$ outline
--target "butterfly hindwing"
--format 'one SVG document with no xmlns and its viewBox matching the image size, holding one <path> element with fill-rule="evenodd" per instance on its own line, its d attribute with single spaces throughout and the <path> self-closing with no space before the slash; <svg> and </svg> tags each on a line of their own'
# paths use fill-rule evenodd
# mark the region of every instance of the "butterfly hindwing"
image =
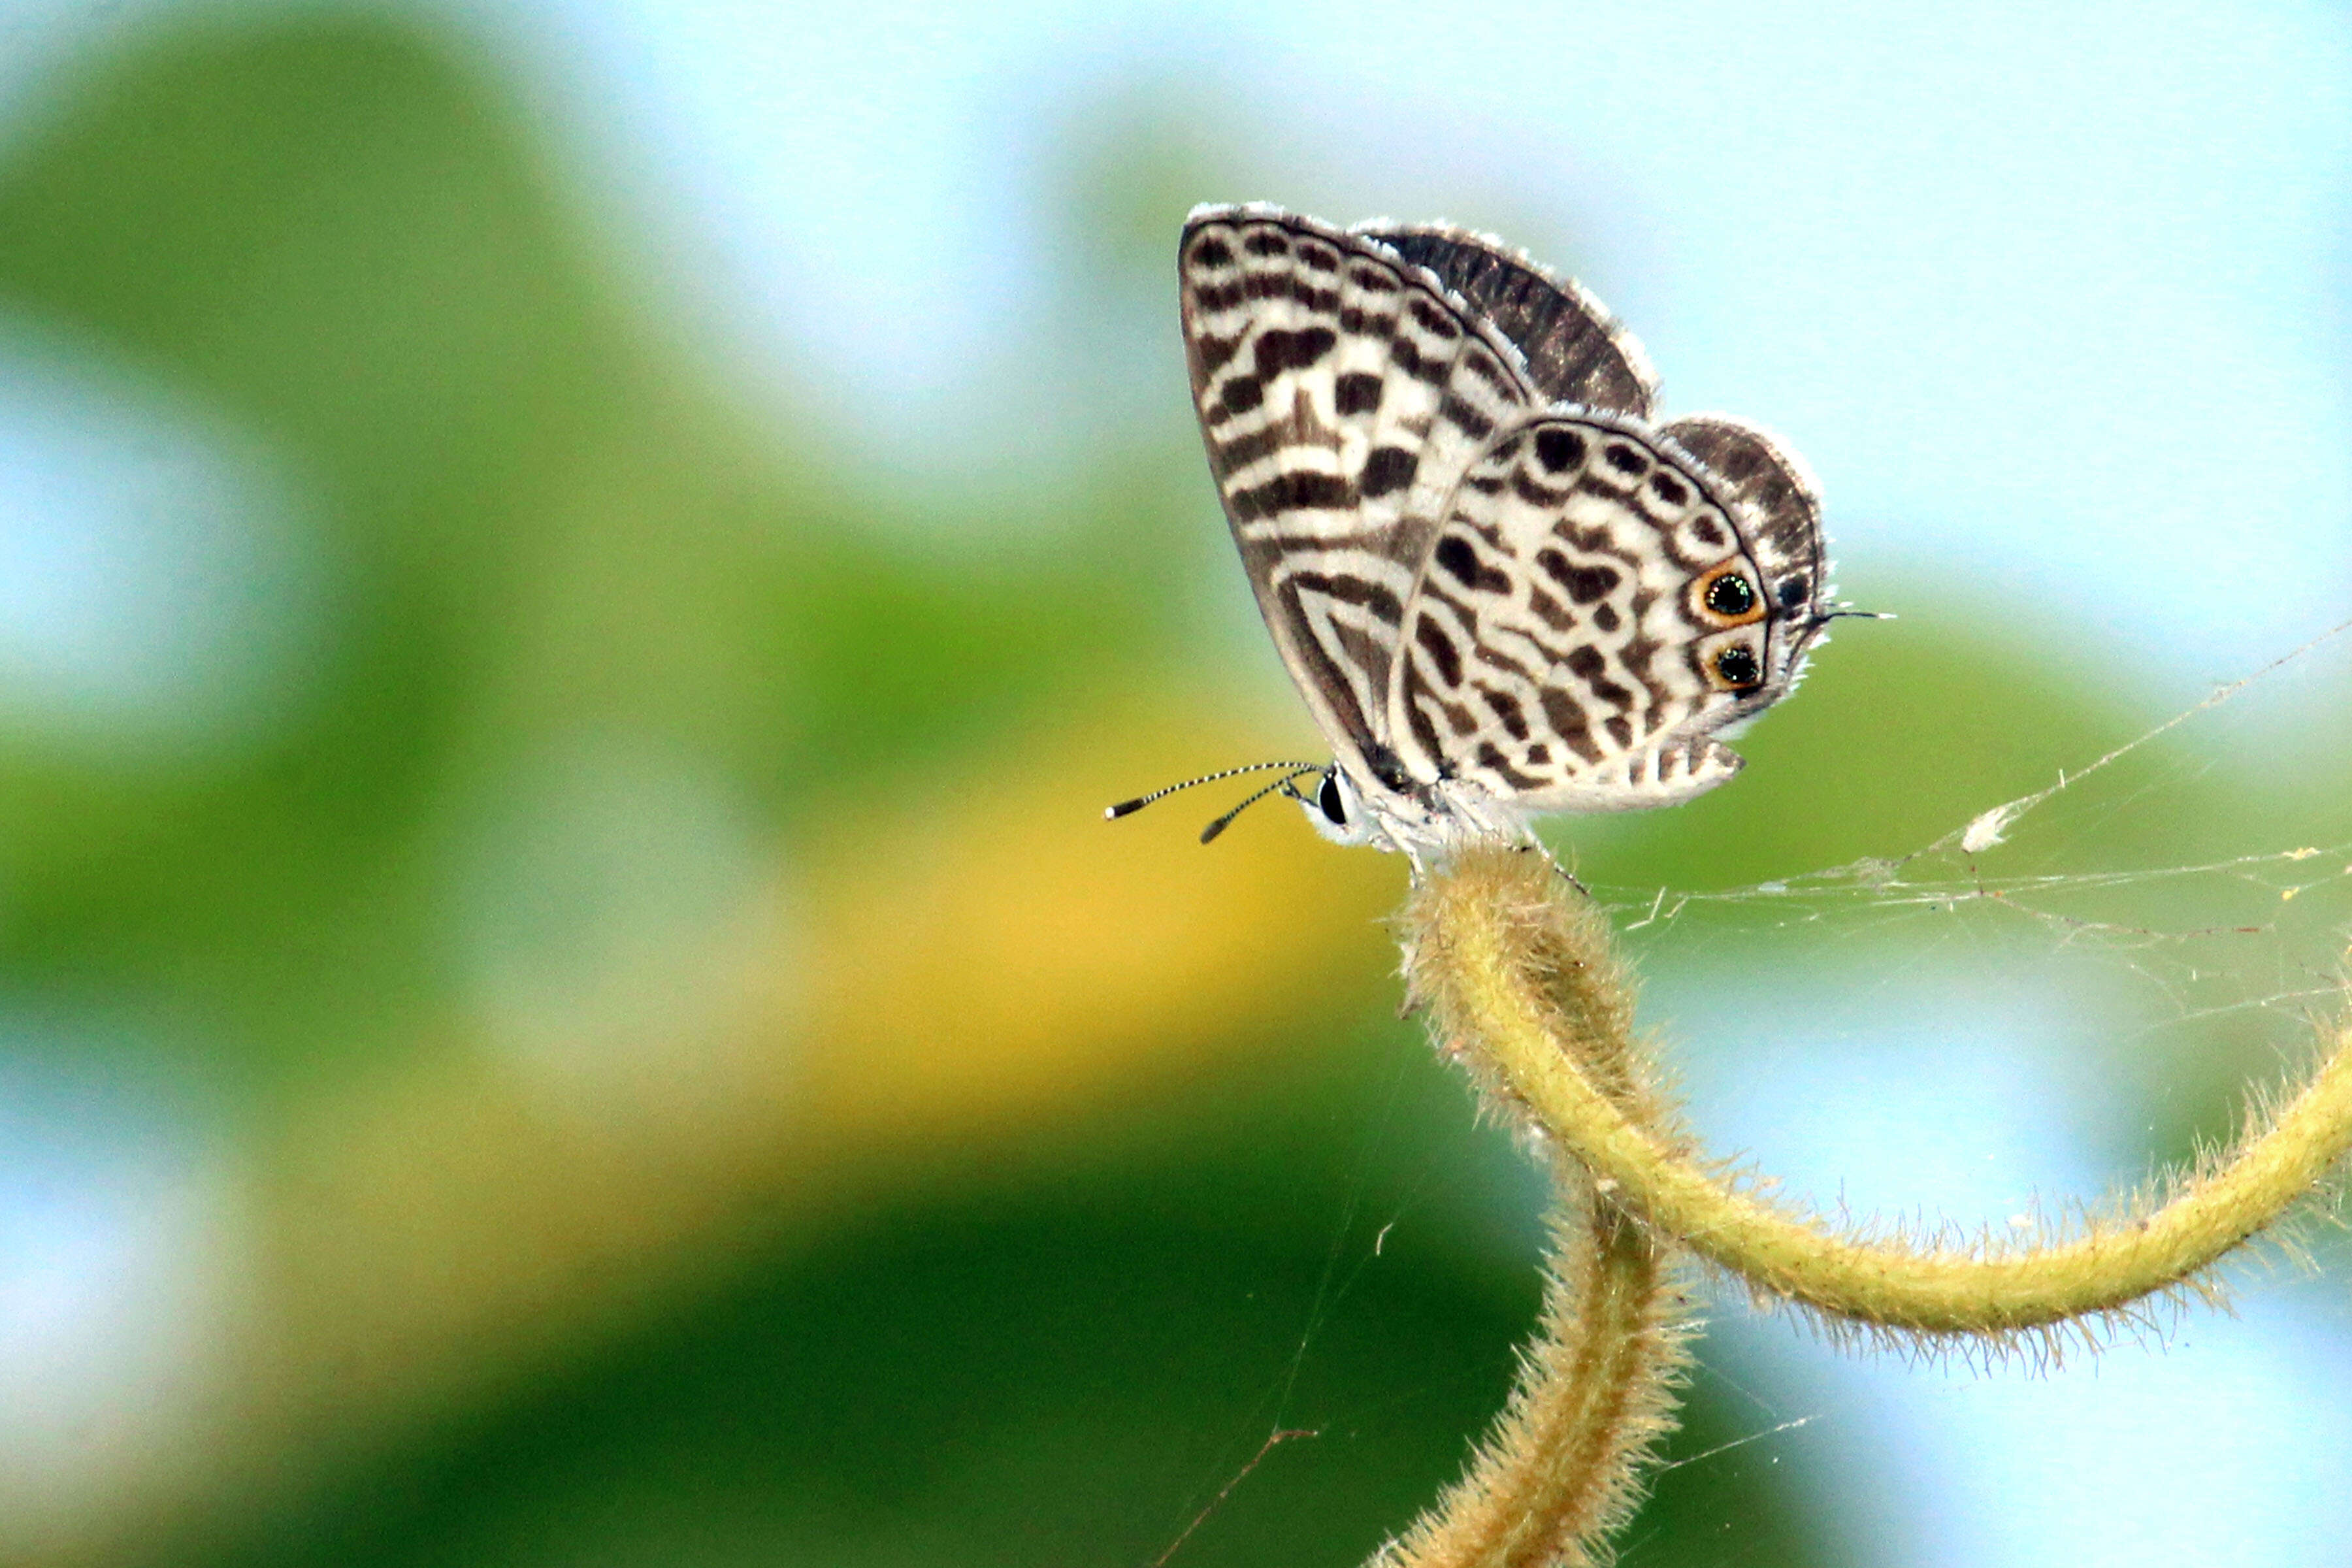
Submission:
<svg viewBox="0 0 2352 1568">
<path fill-rule="evenodd" d="M 1827 612 L 1831 601 L 1820 492 L 1808 468 L 1787 444 L 1748 422 L 1724 415 L 1700 415 L 1679 419 L 1661 428 L 1660 435 L 1702 464 L 1732 502 L 1774 603 L 1786 611 Z"/>
<path fill-rule="evenodd" d="M 1672 804 L 1725 782 L 1740 763 L 1712 733 L 1761 710 L 1785 690 L 1808 622 L 1766 599 L 1764 572 L 1733 514 L 1734 501 L 1706 471 L 1634 421 L 1558 413 L 1533 416 L 1490 445 L 1462 476 L 1402 622 L 1390 698 L 1390 724 L 1407 771 L 1418 782 L 1465 781 L 1523 811 L 1610 810 Z"/>
<path fill-rule="evenodd" d="M 1183 324 L 1194 399 L 1216 484 L 1262 611 L 1294 676 L 1336 745 L 1364 772 L 1388 773 L 1384 710 L 1399 623 L 1441 510 L 1461 472 L 1491 438 L 1538 403 L 1516 350 L 1423 273 L 1376 242 L 1272 208 L 1202 208 L 1187 225 L 1179 252 Z"/>
</svg>

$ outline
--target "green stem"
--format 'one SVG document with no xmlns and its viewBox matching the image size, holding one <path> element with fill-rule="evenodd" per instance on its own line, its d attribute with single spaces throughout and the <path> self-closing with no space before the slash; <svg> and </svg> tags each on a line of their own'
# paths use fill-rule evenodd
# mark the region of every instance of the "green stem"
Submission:
<svg viewBox="0 0 2352 1568">
<path fill-rule="evenodd" d="M 1444 1038 L 1492 1076 L 1491 1086 L 1573 1153 L 1612 1199 L 1755 1288 L 1869 1328 L 1926 1334 L 2000 1336 L 2124 1309 L 2149 1295 L 2186 1289 L 2212 1296 L 2204 1271 L 2309 1194 L 2352 1144 L 2352 1030 L 2295 1097 L 2229 1153 L 2173 1183 L 2163 1206 L 2135 1205 L 2087 1222 L 2081 1235 L 2062 1243 L 2007 1250 L 1988 1243 L 1958 1249 L 1897 1239 L 1868 1245 L 1836 1234 L 1816 1215 L 1791 1214 L 1729 1184 L 1695 1161 L 1662 1108 L 1602 1087 L 1630 1060 L 1631 992 L 1599 918 L 1568 905 L 1549 869 L 1532 855 L 1472 851 L 1425 885 L 1408 915 L 1412 979 L 1433 1006 Z M 1601 1003 L 1563 1011 L 1549 977 L 1565 963 Z"/>
<path fill-rule="evenodd" d="M 1521 1380 L 1507 1410 L 1465 1476 L 1420 1522 L 1374 1561 L 1381 1568 L 1574 1568 L 1607 1561 L 1606 1539 L 1630 1518 L 1640 1500 L 1640 1470 L 1654 1447 L 1674 1426 L 1673 1386 L 1686 1362 L 1687 1309 L 1654 1238 L 1612 1203 L 1590 1201 L 1563 1208 L 1555 1215 L 1542 1328 L 1526 1352 Z M 1560 1173 L 1570 1187 L 1583 1184 L 1574 1172 Z"/>
</svg>

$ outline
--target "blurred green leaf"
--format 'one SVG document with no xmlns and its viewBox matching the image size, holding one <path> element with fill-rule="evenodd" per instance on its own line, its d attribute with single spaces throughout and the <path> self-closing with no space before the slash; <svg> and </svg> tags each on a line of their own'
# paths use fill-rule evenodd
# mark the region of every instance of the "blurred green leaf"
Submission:
<svg viewBox="0 0 2352 1568">
<path fill-rule="evenodd" d="M 1467 1095 L 1408 1027 L 1365 1022 L 1340 1075 L 1290 1070 L 1219 1078 L 1123 1123 L 1097 1158 L 1020 1165 L 936 1200 L 870 1213 L 813 1251 L 738 1258 L 729 1283 L 495 1409 L 451 1419 L 354 1467 L 316 1503 L 209 1560 L 247 1568 L 339 1564 L 902 1563 L 1152 1563 L 1277 1426 L 1320 1433 L 1276 1448 L 1212 1511 L 1175 1564 L 1355 1564 L 1435 1495 L 1498 1406 L 1537 1307 L 1532 1212 L 1510 1207 L 1534 1185 L 1500 1133 L 1473 1131 Z M 1641 1562 L 1724 1563 L 1723 1520 L 1741 1521 L 1730 1560 L 1796 1566 L 1822 1556 L 1771 1469 L 1771 1443 L 1676 1469 L 1640 1527 Z M 1697 1456 L 1771 1424 L 1703 1373 L 1676 1454 Z M 1523 1262 L 1475 1239 L 1500 1227 L 1520 1233 Z"/>
</svg>

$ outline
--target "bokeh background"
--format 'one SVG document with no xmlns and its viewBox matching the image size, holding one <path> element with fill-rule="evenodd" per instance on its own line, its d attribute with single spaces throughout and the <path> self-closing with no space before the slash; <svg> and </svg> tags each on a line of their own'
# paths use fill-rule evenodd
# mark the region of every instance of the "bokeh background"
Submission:
<svg viewBox="0 0 2352 1568">
<path fill-rule="evenodd" d="M 1500 1399 L 1534 1309 L 1539 1189 L 1395 1009 L 1392 859 L 1324 846 L 1283 805 L 1198 848 L 1213 791 L 1106 827 L 1102 804 L 1207 768 L 1315 751 L 1233 561 L 1188 415 L 1171 289 L 1174 233 L 1195 201 L 1266 198 L 1332 217 L 1445 216 L 1501 232 L 1588 281 L 1648 342 L 1674 410 L 1728 407 L 1785 430 L 1823 477 L 1847 594 L 1901 618 L 1844 626 L 1727 790 L 1664 816 L 1552 826 L 1622 925 L 1701 1131 L 1818 1204 L 1920 1224 L 2024 1226 L 2231 1131 L 2242 1085 L 2294 1068 L 2343 976 L 2352 916 L 2347 659 L 2330 643 L 2056 795 L 1979 858 L 1929 848 L 1983 810 L 2054 782 L 2352 614 L 2352 21 L 2320 5 L 1164 6 L 1024 1 L 989 10 L 593 0 L 186 6 L 0 4 L 0 1561 L 27 1564 L 1154 1564 L 1354 1563 L 1436 1493 Z M 2352 1516 L 2352 1268 L 2319 1230 L 2320 1275 L 2242 1268 L 2242 1311 L 2042 1373 L 1848 1356 L 1716 1287 L 1685 1426 L 1623 1553 L 1628 1564 L 2343 1563 Z"/>
</svg>

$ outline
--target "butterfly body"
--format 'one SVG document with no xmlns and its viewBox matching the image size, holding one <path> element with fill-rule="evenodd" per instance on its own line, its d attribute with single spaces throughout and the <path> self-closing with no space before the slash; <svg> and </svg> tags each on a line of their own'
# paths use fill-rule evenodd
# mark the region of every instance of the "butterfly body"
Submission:
<svg viewBox="0 0 2352 1568">
<path fill-rule="evenodd" d="M 1532 816 L 1668 805 L 1724 783 L 1741 764 L 1720 739 L 1788 692 L 1831 615 L 1817 495 L 1801 463 L 1769 434 L 1723 416 L 1651 424 L 1654 381 L 1638 347 L 1584 291 L 1490 239 L 1443 227 L 1339 229 L 1278 209 L 1255 205 L 1196 209 L 1179 247 L 1184 331 L 1195 404 L 1213 471 L 1250 581 L 1277 648 L 1336 752 L 1330 774 L 1298 798 L 1328 837 L 1404 851 L 1418 862 L 1471 837 L 1523 835 Z"/>
</svg>

